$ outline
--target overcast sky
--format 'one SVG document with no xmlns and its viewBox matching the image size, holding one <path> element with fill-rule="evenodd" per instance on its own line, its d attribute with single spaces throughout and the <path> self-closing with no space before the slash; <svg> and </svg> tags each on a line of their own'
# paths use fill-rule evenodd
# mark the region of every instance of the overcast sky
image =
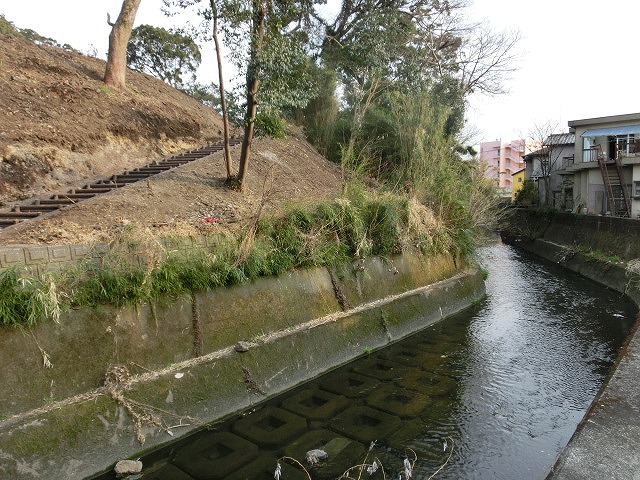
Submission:
<svg viewBox="0 0 640 480">
<path fill-rule="evenodd" d="M 522 37 L 519 47 L 521 59 L 506 85 L 510 93 L 492 98 L 477 96 L 471 98 L 467 121 L 481 132 L 476 141 L 509 140 L 530 134 L 536 124 L 558 124 L 557 132 L 566 131 L 569 120 L 640 112 L 640 96 L 636 87 L 640 70 L 636 55 L 640 17 L 640 2 L 633 0 L 610 0 L 603 2 L 592 0 L 540 0 L 524 2 L 509 0 L 474 0 L 470 10 L 471 20 L 487 22 L 494 30 L 517 30 Z M 106 57 L 110 27 L 106 23 L 107 11 L 116 19 L 123 0 L 1 0 L 0 13 L 20 28 L 30 28 L 61 43 L 67 43 L 85 53 L 95 47 L 100 58 Z M 136 25 L 145 23 L 168 28 L 181 20 L 166 18 L 161 12 L 162 0 L 142 0 L 136 19 Z M 203 51 L 203 65 L 199 74 L 200 83 L 214 82 L 216 78 L 212 56 Z"/>
</svg>

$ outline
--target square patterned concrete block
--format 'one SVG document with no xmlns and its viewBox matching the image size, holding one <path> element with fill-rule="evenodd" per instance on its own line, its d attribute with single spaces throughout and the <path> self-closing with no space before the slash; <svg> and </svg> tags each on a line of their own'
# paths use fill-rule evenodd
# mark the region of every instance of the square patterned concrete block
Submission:
<svg viewBox="0 0 640 480">
<path fill-rule="evenodd" d="M 25 264 L 25 256 L 23 247 L 0 247 L 0 268 L 8 268 Z"/>
<path fill-rule="evenodd" d="M 42 274 L 46 271 L 46 266 L 43 264 L 40 265 L 35 264 L 31 265 L 27 265 L 23 267 L 20 271 L 20 275 L 27 277 L 36 277 Z"/>
<path fill-rule="evenodd" d="M 30 246 L 25 248 L 25 260 L 26 264 L 31 265 L 40 264 L 49 262 L 49 254 L 47 246 Z"/>
<path fill-rule="evenodd" d="M 58 245 L 54 246 L 48 246 L 49 252 L 49 258 L 50 262 L 67 262 L 72 260 L 71 254 L 71 250 L 70 246 L 66 245 Z"/>
<path fill-rule="evenodd" d="M 204 235 L 197 235 L 193 237 L 192 236 L 193 243 L 193 247 L 198 248 L 202 248 L 207 246 L 207 237 Z"/>
<path fill-rule="evenodd" d="M 216 247 L 220 242 L 220 238 L 214 235 L 207 235 L 205 236 L 204 237 L 205 241 L 205 245 L 208 247 Z"/>
<path fill-rule="evenodd" d="M 92 253 L 93 247 L 89 245 L 71 245 L 70 248 L 71 258 L 75 260 L 87 258 L 91 257 Z"/>
</svg>

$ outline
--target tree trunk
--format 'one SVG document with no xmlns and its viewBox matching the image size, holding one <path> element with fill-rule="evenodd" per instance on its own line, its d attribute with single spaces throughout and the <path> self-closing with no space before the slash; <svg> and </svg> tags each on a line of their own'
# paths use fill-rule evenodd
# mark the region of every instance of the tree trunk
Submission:
<svg viewBox="0 0 640 480">
<path fill-rule="evenodd" d="M 245 115 L 245 128 L 239 163 L 239 170 L 236 180 L 237 189 L 242 190 L 248 167 L 249 160 L 255 125 L 255 120 L 257 109 L 257 95 L 259 88 L 260 81 L 258 77 L 257 64 L 257 58 L 262 48 L 262 43 L 264 35 L 265 17 L 265 9 L 261 0 L 252 0 L 253 14 L 252 35 L 251 42 L 249 63 L 247 71 L 247 109 Z"/>
<path fill-rule="evenodd" d="M 232 162 L 230 154 L 230 150 L 229 127 L 227 109 L 226 103 L 222 65 L 221 49 L 218 36 L 218 12 L 215 4 L 215 0 L 211 0 L 210 2 L 213 18 L 213 37 L 215 46 L 219 78 L 219 89 L 223 123 L 224 154 L 227 176 L 227 181 L 231 180 L 233 176 L 232 168 Z"/>
<path fill-rule="evenodd" d="M 137 11 L 140 4 L 141 0 L 124 0 L 122 6 L 120 13 L 114 25 L 112 23 L 112 29 L 109 38 L 109 47 L 108 56 L 104 78 L 105 84 L 111 87 L 121 89 L 125 89 L 125 79 L 127 67 L 126 52 L 128 43 Z"/>
<path fill-rule="evenodd" d="M 546 175 L 543 179 L 544 191 L 544 205 L 546 206 L 550 206 L 551 202 L 550 195 L 550 175 Z"/>
</svg>

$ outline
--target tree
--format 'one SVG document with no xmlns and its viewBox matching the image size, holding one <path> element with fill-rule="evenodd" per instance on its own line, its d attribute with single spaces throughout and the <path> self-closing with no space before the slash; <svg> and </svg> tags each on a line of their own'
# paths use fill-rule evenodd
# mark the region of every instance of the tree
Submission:
<svg viewBox="0 0 640 480">
<path fill-rule="evenodd" d="M 540 123 L 535 123 L 528 137 L 531 145 L 538 145 L 539 149 L 528 154 L 523 158 L 532 163 L 532 177 L 538 178 L 539 186 L 540 204 L 547 206 L 551 206 L 553 202 L 552 191 L 560 187 L 560 176 L 553 173 L 562 167 L 561 163 L 564 156 L 572 154 L 574 147 L 574 135 L 569 133 L 554 133 L 559 126 L 550 122 Z"/>
<path fill-rule="evenodd" d="M 205 9 L 200 5 L 202 0 L 163 0 L 167 7 L 187 8 L 196 6 L 198 15 L 206 21 L 213 21 L 223 33 L 233 62 L 246 79 L 244 90 L 244 135 L 240 158 L 239 170 L 232 183 L 235 188 L 242 189 L 248 169 L 256 119 L 259 111 L 267 115 L 277 116 L 287 107 L 303 107 L 315 93 L 310 81 L 310 76 L 306 70 L 308 58 L 303 46 L 308 37 L 301 26 L 315 0 L 282 0 L 270 2 L 263 0 L 221 0 L 216 3 L 209 2 Z"/>
<path fill-rule="evenodd" d="M 522 188 L 516 193 L 514 200 L 514 204 L 520 206 L 531 206 L 537 204 L 539 199 L 539 193 L 534 181 L 528 179 L 523 182 Z"/>
<path fill-rule="evenodd" d="M 105 84 L 113 88 L 124 89 L 127 65 L 127 46 L 131 33 L 136 14 L 141 0 L 124 0 L 122 6 L 120 13 L 115 23 L 111 23 L 108 15 L 108 23 L 113 27 L 109 36 L 109 46 L 108 55 L 104 79 Z"/>
<path fill-rule="evenodd" d="M 518 35 L 490 32 L 480 24 L 470 24 L 464 19 L 465 0 L 442 1 L 438 0 L 344 0 L 337 15 L 331 20 L 317 19 L 324 29 L 324 36 L 318 46 L 318 57 L 326 68 L 337 72 L 339 83 L 336 90 L 342 92 L 342 112 L 349 112 L 352 120 L 344 152 L 357 156 L 360 149 L 365 147 L 370 150 L 372 139 L 368 132 L 360 139 L 368 112 L 372 108 L 386 107 L 377 101 L 383 101 L 387 91 L 394 91 L 419 97 L 423 92 L 431 92 L 433 97 L 440 97 L 439 104 L 449 106 L 444 134 L 455 135 L 463 128 L 467 96 L 474 92 L 497 94 L 503 92 L 502 81 L 513 68 Z M 380 116 L 380 109 L 374 116 Z"/>
<path fill-rule="evenodd" d="M 478 92 L 492 96 L 504 93 L 503 81 L 509 74 L 515 70 L 515 65 L 519 57 L 515 51 L 520 38 L 519 32 L 496 32 L 478 24 L 473 30 L 471 35 L 463 40 L 458 60 L 460 71 L 460 81 L 463 89 L 467 94 Z"/>
<path fill-rule="evenodd" d="M 184 89 L 187 84 L 193 84 L 195 80 L 195 73 L 201 61 L 201 53 L 193 39 L 179 32 L 149 25 L 140 25 L 133 30 L 127 46 L 127 58 L 129 66 L 140 71 L 150 74 L 162 80 L 176 88 Z M 191 76 L 187 83 L 183 79 L 186 74 Z"/>
<path fill-rule="evenodd" d="M 219 86 L 220 104 L 223 122 L 223 136 L 225 163 L 227 175 L 227 181 L 231 181 L 233 177 L 233 171 L 232 162 L 230 154 L 230 142 L 229 123 L 225 93 L 223 69 L 221 48 L 218 33 L 218 22 L 219 14 L 215 0 L 210 0 L 210 4 L 212 19 L 212 32 L 215 48 L 219 80 Z"/>
<path fill-rule="evenodd" d="M 239 164 L 239 170 L 236 179 L 237 189 L 242 190 L 248 168 L 249 161 L 254 132 L 258 101 L 257 100 L 258 91 L 260 84 L 259 64 L 258 57 L 262 52 L 265 28 L 266 9 L 263 0 L 251 0 L 251 21 L 249 58 L 246 73 L 246 106 L 244 132 Z"/>
</svg>

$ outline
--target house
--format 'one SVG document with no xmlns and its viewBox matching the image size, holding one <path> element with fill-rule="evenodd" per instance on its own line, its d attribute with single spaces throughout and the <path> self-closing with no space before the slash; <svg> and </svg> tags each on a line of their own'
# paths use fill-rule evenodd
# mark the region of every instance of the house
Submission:
<svg viewBox="0 0 640 480">
<path fill-rule="evenodd" d="M 628 114 L 569 121 L 570 132 L 575 136 L 573 158 L 567 156 L 562 158 L 562 168 L 557 172 L 564 177 L 564 187 L 566 192 L 571 192 L 576 212 L 640 218 L 640 113 Z"/>
<path fill-rule="evenodd" d="M 564 173 L 564 168 L 567 162 L 574 160 L 575 134 L 570 133 L 549 134 L 542 142 L 542 147 L 523 156 L 526 171 L 525 178 L 536 182 L 539 194 L 539 204 L 551 206 L 563 210 L 571 210 L 573 206 L 573 197 L 572 184 L 566 184 Z"/>
<path fill-rule="evenodd" d="M 506 195 L 511 196 L 513 189 L 513 181 L 512 174 L 524 168 L 524 163 L 522 156 L 526 153 L 532 150 L 531 145 L 523 139 L 508 141 L 497 140 L 490 142 L 484 142 L 480 143 L 480 151 L 479 156 L 480 160 L 486 164 L 485 177 L 495 180 L 497 187 Z"/>
<path fill-rule="evenodd" d="M 524 183 L 525 177 L 525 167 L 512 174 L 512 201 L 515 200 L 517 193 L 521 190 Z"/>
</svg>

